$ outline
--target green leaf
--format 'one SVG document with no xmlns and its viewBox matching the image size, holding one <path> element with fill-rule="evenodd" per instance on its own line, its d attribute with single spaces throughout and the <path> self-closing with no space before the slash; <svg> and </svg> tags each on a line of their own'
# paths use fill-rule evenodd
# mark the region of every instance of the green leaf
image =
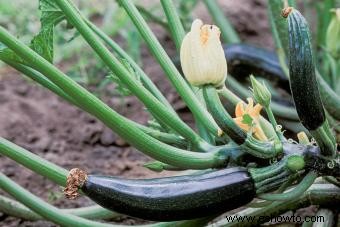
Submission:
<svg viewBox="0 0 340 227">
<path fill-rule="evenodd" d="M 126 96 L 131 95 L 131 92 L 119 78 L 118 76 L 111 72 L 108 76 L 117 86 L 117 90 L 121 95 Z M 136 81 L 137 81 L 141 84 L 140 74 L 132 68 L 132 67 L 129 62 L 125 59 L 121 58 L 120 60 L 121 62 L 130 73 L 135 77 Z"/>
<path fill-rule="evenodd" d="M 56 25 L 65 19 L 64 15 L 55 3 L 54 1 L 46 0 L 39 0 L 39 9 L 41 12 L 40 23 L 41 21 L 41 28 L 39 33 L 32 39 L 30 47 L 36 52 L 50 62 L 54 61 L 53 60 L 53 46 L 54 26 Z"/>
<path fill-rule="evenodd" d="M 253 118 L 248 114 L 244 114 L 243 116 L 242 123 L 246 124 L 251 127 L 253 123 Z"/>
<path fill-rule="evenodd" d="M 62 12 L 55 3 L 54 1 L 48 0 L 39 0 L 39 9 L 41 12 L 40 23 L 41 21 L 41 28 L 38 34 L 31 40 L 30 47 L 32 49 L 51 63 L 53 60 L 53 42 L 54 26 L 64 20 L 65 18 Z M 25 62 L 12 51 L 0 43 L 0 59 L 25 64 Z"/>
</svg>

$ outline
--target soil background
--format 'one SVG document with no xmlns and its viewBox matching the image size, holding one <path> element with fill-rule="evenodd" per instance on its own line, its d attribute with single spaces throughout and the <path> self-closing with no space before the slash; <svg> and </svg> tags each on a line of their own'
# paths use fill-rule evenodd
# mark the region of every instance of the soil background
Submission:
<svg viewBox="0 0 340 227">
<path fill-rule="evenodd" d="M 23 147 L 48 160 L 67 169 L 78 167 L 92 173 L 99 173 L 134 178 L 141 178 L 161 176 L 146 169 L 142 165 L 150 159 L 130 146 L 96 119 L 65 102 L 49 91 L 25 79 L 15 71 L 7 67 L 1 67 L 0 72 L 0 136 L 5 138 Z M 244 41 L 268 48 L 273 47 L 266 14 L 266 7 L 265 0 L 256 0 L 252 1 L 244 0 L 234 1 L 233 0 L 220 1 L 224 11 L 240 34 Z M 5 157 L 0 157 L 0 170 L 19 184 L 41 198 L 61 208 L 81 207 L 94 204 L 83 196 L 75 201 L 68 201 L 63 198 L 61 188 L 42 177 L 24 168 Z M 144 69 L 170 101 L 186 122 L 192 124 L 192 116 L 174 91 L 158 65 L 150 54 L 144 45 L 142 49 Z M 102 99 L 117 111 L 134 120 L 144 124 L 147 122 L 148 116 L 143 107 L 134 97 L 126 97 L 103 95 Z M 47 227 L 56 225 L 44 221 L 30 222 L 7 216 L 0 213 L 0 227 L 9 227 Z M 150 24 L 170 55 L 175 56 L 174 46 L 170 38 L 159 26 Z M 201 2 L 194 12 L 195 16 L 201 18 L 206 23 L 210 24 L 211 20 Z M 129 218 L 123 218 L 117 221 L 127 224 L 141 223 L 143 221 Z M 59 68 L 63 70 L 65 63 L 61 62 Z M 160 175 L 166 175 L 171 174 L 165 172 Z"/>
</svg>

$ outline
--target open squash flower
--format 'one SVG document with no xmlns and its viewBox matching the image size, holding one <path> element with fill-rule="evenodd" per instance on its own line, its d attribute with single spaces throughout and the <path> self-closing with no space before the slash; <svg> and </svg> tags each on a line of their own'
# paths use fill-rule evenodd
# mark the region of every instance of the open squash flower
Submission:
<svg viewBox="0 0 340 227">
<path fill-rule="evenodd" d="M 224 84 L 227 74 L 227 65 L 223 48 L 220 39 L 220 29 L 214 25 L 203 25 L 203 21 L 196 19 L 192 24 L 191 31 L 186 34 L 181 45 L 180 53 L 181 67 L 186 78 L 191 85 L 198 86 L 210 84 L 214 85 L 215 87 L 219 87 Z"/>
<path fill-rule="evenodd" d="M 257 139 L 265 141 L 268 140 L 259 123 L 260 115 L 260 111 L 262 110 L 262 106 L 260 104 L 256 104 L 254 107 L 254 102 L 252 98 L 247 98 L 248 104 L 243 103 L 242 101 L 237 104 L 235 110 L 235 115 L 236 117 L 234 119 L 237 125 L 244 130 L 248 132 L 253 129 L 254 134 Z M 252 118 L 252 125 L 248 124 L 244 122 L 244 116 L 247 115 Z"/>
</svg>

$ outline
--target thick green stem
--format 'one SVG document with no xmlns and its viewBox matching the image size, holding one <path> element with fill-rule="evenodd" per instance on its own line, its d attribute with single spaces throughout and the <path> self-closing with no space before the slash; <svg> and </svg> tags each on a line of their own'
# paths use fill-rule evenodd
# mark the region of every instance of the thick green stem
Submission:
<svg viewBox="0 0 340 227">
<path fill-rule="evenodd" d="M 218 7 L 217 1 L 213 0 L 204 0 L 204 2 L 209 11 L 210 14 L 214 21 L 220 29 L 222 34 L 222 38 L 225 43 L 240 43 L 240 39 L 239 39 L 238 35 L 234 29 L 231 24 L 225 16 L 219 5 Z"/>
<path fill-rule="evenodd" d="M 328 123 L 328 122 L 327 118 L 324 123 L 316 129 L 314 130 L 310 130 L 311 135 L 313 136 L 317 143 L 323 155 L 326 156 L 334 158 L 336 155 L 336 143 L 335 138 L 332 134 L 331 130 Z"/>
<path fill-rule="evenodd" d="M 10 158 L 11 159 L 33 171 L 47 178 L 61 186 L 65 186 L 66 180 L 68 173 L 68 171 L 32 153 L 1 137 L 0 138 L 0 154 Z"/>
<path fill-rule="evenodd" d="M 318 175 L 314 172 L 312 171 L 305 176 L 305 177 L 295 188 L 288 192 L 281 194 L 267 194 L 259 195 L 258 197 L 265 200 L 276 201 L 287 201 L 300 197 L 313 183 L 317 177 Z"/>
<path fill-rule="evenodd" d="M 62 226 L 83 227 L 91 227 L 95 226 L 102 227 L 112 227 L 117 225 L 107 224 L 88 220 L 68 213 L 62 212 L 58 209 L 40 199 L 29 192 L 8 178 L 4 174 L 0 173 L 0 188 L 2 189 L 12 196 L 17 200 L 33 211 L 46 219 L 55 223 Z"/>
<path fill-rule="evenodd" d="M 316 71 L 316 74 L 320 91 L 321 98 L 326 110 L 332 115 L 335 119 L 340 120 L 340 96 L 335 93 L 325 81 L 322 77 L 318 71 Z"/>
<path fill-rule="evenodd" d="M 14 62 L 4 61 L 4 62 L 22 73 L 31 79 L 37 82 L 43 86 L 50 90 L 62 98 L 79 108 L 91 113 L 91 109 L 84 109 L 84 107 L 75 100 L 69 96 L 60 88 L 54 84 L 48 79 L 44 76 L 38 72 L 26 66 Z M 182 148 L 187 148 L 188 144 L 185 139 L 177 135 L 168 133 L 161 132 L 150 128 L 130 120 L 126 118 L 125 120 L 133 124 L 147 134 L 158 140 L 167 144 Z"/>
<path fill-rule="evenodd" d="M 180 50 L 181 44 L 183 39 L 185 35 L 185 32 L 179 16 L 177 13 L 176 8 L 172 0 L 161 0 L 161 3 L 166 16 L 168 21 L 171 34 L 175 44 L 177 50 Z"/>
<path fill-rule="evenodd" d="M 286 160 L 283 160 L 281 161 L 266 167 L 258 168 L 250 168 L 249 171 L 250 172 L 252 177 L 254 180 L 254 182 L 260 182 L 264 180 L 272 177 L 282 172 L 286 169 Z"/>
<path fill-rule="evenodd" d="M 185 35 L 185 32 L 182 24 L 180 20 L 180 16 L 178 14 L 175 6 L 172 0 L 161 0 L 161 3 L 169 24 L 170 31 L 175 43 L 177 51 L 179 52 L 180 50 L 182 41 Z M 195 117 L 196 128 L 197 128 L 200 136 L 206 141 L 211 144 L 214 144 L 214 138 L 210 134 L 206 127 L 200 120 Z M 189 85 L 194 92 L 196 96 L 205 108 L 204 98 L 200 97 L 204 95 L 202 95 L 202 91 L 195 87 Z"/>
<path fill-rule="evenodd" d="M 181 75 L 172 61 L 167 54 L 143 18 L 134 5 L 130 0 L 118 0 L 118 1 L 128 14 L 148 46 L 150 50 L 176 89 L 178 93 L 182 98 L 195 117 L 202 122 L 209 131 L 214 135 L 218 135 L 219 131 L 219 128 L 216 123 L 207 111 L 198 100 L 185 80 Z"/>
<path fill-rule="evenodd" d="M 268 14 L 271 27 L 277 52 L 278 57 L 280 61 L 280 64 L 286 76 L 289 77 L 289 71 L 287 68 L 287 64 L 285 61 L 286 57 L 289 53 L 288 48 L 289 48 L 288 43 L 288 33 L 287 35 L 288 24 L 286 20 L 281 16 L 281 12 L 284 7 L 283 2 L 282 0 L 268 0 Z"/>
<path fill-rule="evenodd" d="M 275 157 L 283 151 L 283 146 L 281 142 L 277 140 L 265 142 L 255 139 L 252 135 L 248 135 L 247 138 L 241 146 L 247 153 L 251 154 L 256 157 L 266 159 L 273 158 Z"/>
<path fill-rule="evenodd" d="M 0 41 L 13 50 L 17 54 L 37 69 L 51 81 L 56 85 L 63 88 L 64 92 L 75 99 L 80 105 L 84 106 L 84 109 L 91 109 L 91 113 L 128 142 L 142 152 L 158 160 L 171 165 L 188 168 L 199 169 L 203 169 L 221 165 L 225 161 L 219 152 L 219 151 L 211 153 L 197 153 L 179 149 L 162 143 L 146 134 L 129 122 L 123 117 L 109 107 L 70 78 L 58 70 L 58 69 L 28 47 L 23 44 L 0 26 Z M 202 141 L 197 141 L 197 139 L 203 140 L 199 138 L 197 134 L 194 134 L 196 144 Z M 161 103 L 161 107 L 166 109 Z M 152 95 L 150 98 L 154 98 Z"/>
<path fill-rule="evenodd" d="M 278 126 L 278 125 L 275 118 L 271 108 L 270 106 L 266 107 L 265 108 L 266 112 L 269 120 L 273 126 L 276 132 L 277 138 L 278 139 L 282 141 L 285 141 L 285 139 L 282 132 L 277 128 Z"/>
<path fill-rule="evenodd" d="M 219 98 L 216 88 L 212 86 L 208 85 L 207 85 L 202 88 L 205 101 L 210 112 L 215 119 L 220 128 L 235 142 L 238 144 L 243 144 L 247 136 L 245 132 L 239 127 L 237 125 L 234 120 L 224 108 Z"/>
<path fill-rule="evenodd" d="M 60 97 L 64 99 L 74 105 L 80 108 L 81 108 L 77 102 L 69 96 L 60 88 L 54 84 L 48 79 L 37 71 L 27 66 L 18 63 L 5 60 L 3 60 L 4 62 L 25 75 L 29 78 L 43 86 L 56 94 Z"/>
<path fill-rule="evenodd" d="M 120 57 L 126 60 L 140 76 L 142 82 L 146 89 L 147 89 L 160 101 L 171 111 L 176 114 L 177 114 L 173 109 L 171 105 L 155 85 L 136 62 L 121 48 L 118 44 L 91 22 L 87 20 L 84 20 L 87 24 L 98 36 L 100 38 Z"/>
<path fill-rule="evenodd" d="M 217 90 L 213 86 L 207 85 L 201 89 L 203 89 L 204 96 L 209 110 L 216 120 L 218 124 L 225 133 L 235 142 L 243 147 L 245 151 L 257 157 L 264 158 L 269 158 L 274 157 L 282 151 L 282 145 L 276 143 L 270 142 L 261 142 L 249 136 L 236 124 L 234 120 L 225 109 L 220 100 L 218 94 Z"/>
<path fill-rule="evenodd" d="M 4 213 L 4 214 L 25 220 L 34 221 L 45 219 L 25 206 L 18 202 L 9 198 L 0 195 L 0 212 Z M 88 219 L 112 219 L 117 218 L 123 215 L 107 210 L 106 210 L 101 207 L 97 205 L 93 206 L 80 208 L 68 209 L 60 209 L 60 211 L 66 213 L 74 215 L 80 217 Z"/>
<path fill-rule="evenodd" d="M 191 141 L 195 146 L 199 147 L 198 143 L 203 140 L 187 125 L 176 115 L 172 112 L 157 99 L 143 86 L 142 86 L 118 60 L 100 41 L 91 29 L 87 25 L 85 21 L 81 17 L 76 9 L 66 0 L 57 0 L 56 2 L 67 18 L 79 32 L 87 42 L 109 68 L 113 72 L 123 81 L 128 88 L 132 92 L 143 102 L 150 112 L 165 124 L 172 128 L 181 135 Z"/>
<path fill-rule="evenodd" d="M 148 8 L 142 7 L 144 6 L 138 5 L 136 3 L 136 7 L 146 19 L 163 27 L 163 28 L 168 30 L 169 28 L 168 24 L 167 22 L 162 19 L 164 18 L 162 18 L 157 15 L 152 13 L 152 9 L 151 11 L 148 6 Z"/>
</svg>

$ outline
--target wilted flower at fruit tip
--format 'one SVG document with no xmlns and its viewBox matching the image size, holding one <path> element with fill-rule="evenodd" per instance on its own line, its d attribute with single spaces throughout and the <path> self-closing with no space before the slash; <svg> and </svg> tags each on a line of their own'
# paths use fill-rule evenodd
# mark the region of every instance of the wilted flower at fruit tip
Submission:
<svg viewBox="0 0 340 227">
<path fill-rule="evenodd" d="M 304 145 L 310 144 L 310 142 L 308 138 L 308 137 L 305 132 L 302 131 L 298 133 L 297 136 L 300 144 L 306 144 Z"/>
<path fill-rule="evenodd" d="M 332 15 L 332 18 L 328 26 L 326 34 L 326 47 L 329 52 L 335 57 L 340 54 L 340 8 L 336 8 L 338 9 L 332 9 L 331 11 Z"/>
<path fill-rule="evenodd" d="M 181 65 L 184 74 L 189 83 L 195 86 L 210 84 L 214 85 L 216 87 L 222 86 L 225 81 L 227 73 L 227 65 L 222 45 L 220 39 L 220 29 L 214 25 L 203 25 L 203 21 L 196 19 L 192 24 L 191 31 L 186 34 L 181 45 L 180 54 Z"/>
<path fill-rule="evenodd" d="M 253 96 L 256 102 L 263 106 L 267 107 L 270 105 L 271 99 L 271 94 L 264 83 L 261 84 L 259 81 L 257 81 L 253 75 L 250 76 L 253 92 Z"/>
<path fill-rule="evenodd" d="M 236 105 L 235 112 L 236 118 L 235 116 L 234 120 L 239 127 L 248 132 L 252 129 L 256 138 L 264 141 L 268 140 L 265 134 L 260 126 L 259 121 L 261 115 L 260 114 L 261 109 L 262 111 L 262 107 L 259 103 L 254 106 L 253 98 L 247 98 L 248 104 L 243 103 L 243 101 L 241 101 Z M 244 123 L 244 115 L 245 115 L 247 114 L 251 117 L 253 122 L 253 127 L 248 124 Z"/>
</svg>

